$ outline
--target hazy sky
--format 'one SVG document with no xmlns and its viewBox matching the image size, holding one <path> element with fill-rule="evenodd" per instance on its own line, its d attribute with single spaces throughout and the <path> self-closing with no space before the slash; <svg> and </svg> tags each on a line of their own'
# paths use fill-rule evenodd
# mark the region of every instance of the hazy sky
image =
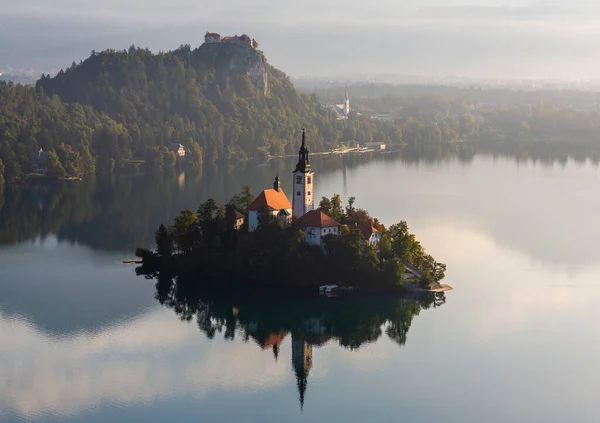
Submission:
<svg viewBox="0 0 600 423">
<path fill-rule="evenodd" d="M 175 48 L 181 44 L 199 45 L 206 30 L 228 33 L 248 33 L 258 39 L 267 56 L 274 64 L 293 76 L 309 75 L 390 74 L 420 74 L 429 75 L 452 74 L 487 77 L 531 77 L 590 78 L 596 75 L 600 48 L 600 6 L 589 0 L 568 1 L 486 0 L 467 0 L 425 0 L 418 2 L 403 0 L 340 1 L 336 0 L 259 0 L 255 1 L 227 0 L 218 2 L 201 0 L 54 0 L 23 0 L 19 2 L 0 0 L 0 66 L 61 67 L 86 57 L 92 49 L 124 48 L 134 43 L 154 50 Z"/>
</svg>

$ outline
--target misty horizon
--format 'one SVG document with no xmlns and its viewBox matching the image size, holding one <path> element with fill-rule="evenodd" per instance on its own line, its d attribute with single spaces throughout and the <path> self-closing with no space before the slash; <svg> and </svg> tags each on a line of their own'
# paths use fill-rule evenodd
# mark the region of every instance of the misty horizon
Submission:
<svg viewBox="0 0 600 423">
<path fill-rule="evenodd" d="M 104 1 L 99 6 L 92 2 L 61 0 L 50 10 L 39 1 L 4 6 L 0 16 L 0 35 L 4 41 L 0 49 L 0 69 L 31 69 L 35 71 L 54 72 L 86 58 L 92 50 L 123 49 L 133 44 L 156 52 L 176 49 L 180 44 L 201 45 L 206 31 L 234 34 L 246 33 L 256 38 L 271 64 L 293 77 L 312 77 L 404 75 L 418 75 L 428 77 L 458 76 L 485 79 L 558 79 L 565 80 L 596 79 L 596 53 L 600 51 L 600 8 L 589 2 L 574 8 L 564 1 L 531 3 L 519 1 L 502 2 L 486 1 L 477 6 L 462 5 L 459 1 L 427 1 L 417 6 L 383 0 L 372 3 L 351 2 L 342 8 L 336 3 L 314 1 L 281 5 L 269 0 L 250 5 L 234 0 L 217 5 L 180 0 L 168 5 L 135 1 L 122 5 L 115 1 Z"/>
</svg>

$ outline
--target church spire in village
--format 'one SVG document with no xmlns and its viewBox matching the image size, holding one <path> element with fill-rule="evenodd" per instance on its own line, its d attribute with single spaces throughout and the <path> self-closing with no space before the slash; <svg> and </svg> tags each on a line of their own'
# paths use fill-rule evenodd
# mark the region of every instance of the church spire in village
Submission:
<svg viewBox="0 0 600 423">
<path fill-rule="evenodd" d="M 303 128 L 302 135 L 302 143 L 299 152 L 297 165 L 293 173 L 293 213 L 293 217 L 298 218 L 310 211 L 314 209 L 314 173 L 311 169 L 309 158 L 309 152 L 306 146 L 306 132 Z"/>
<path fill-rule="evenodd" d="M 350 103 L 348 91 L 348 85 L 346 82 L 345 95 L 345 99 L 343 107 L 343 114 L 346 118 L 347 117 L 350 112 Z"/>
</svg>

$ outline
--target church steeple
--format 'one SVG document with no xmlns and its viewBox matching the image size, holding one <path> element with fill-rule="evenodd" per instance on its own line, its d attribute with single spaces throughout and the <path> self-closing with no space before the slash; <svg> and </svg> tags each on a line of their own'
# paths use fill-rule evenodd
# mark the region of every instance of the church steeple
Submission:
<svg viewBox="0 0 600 423">
<path fill-rule="evenodd" d="M 302 137 L 302 143 L 299 151 L 298 162 L 293 173 L 293 217 L 298 218 L 310 211 L 314 209 L 314 173 L 311 169 L 309 158 L 309 152 L 306 146 L 306 133 L 303 128 Z"/>
<path fill-rule="evenodd" d="M 279 191 L 281 188 L 280 180 L 278 176 L 279 175 L 277 175 L 274 181 L 274 185 L 273 183 L 274 189 L 275 191 Z"/>
<path fill-rule="evenodd" d="M 306 133 L 303 128 L 302 137 L 302 142 L 301 147 L 299 150 L 299 159 L 295 171 L 298 172 L 306 173 L 310 171 L 309 155 L 309 151 L 306 147 Z"/>
<path fill-rule="evenodd" d="M 348 86 L 346 83 L 345 94 L 345 99 L 343 107 L 343 113 L 347 118 L 350 111 L 350 103 L 348 91 Z"/>
</svg>

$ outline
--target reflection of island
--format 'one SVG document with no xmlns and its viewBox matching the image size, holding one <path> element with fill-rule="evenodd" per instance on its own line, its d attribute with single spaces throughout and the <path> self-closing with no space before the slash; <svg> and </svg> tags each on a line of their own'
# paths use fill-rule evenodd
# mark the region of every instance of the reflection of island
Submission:
<svg viewBox="0 0 600 423">
<path fill-rule="evenodd" d="M 395 298 L 375 296 L 363 298 L 349 297 L 331 299 L 322 297 L 306 296 L 295 298 L 240 288 L 237 292 L 199 284 L 194 279 L 175 278 L 159 273 L 156 284 L 156 298 L 161 304 L 173 309 L 182 321 L 196 320 L 199 330 L 211 339 L 221 332 L 226 340 L 234 340 L 237 335 L 247 341 L 252 340 L 264 351 L 271 350 L 276 361 L 280 355 L 280 347 L 285 338 L 290 339 L 292 348 L 291 359 L 298 387 L 300 406 L 303 407 L 308 384 L 309 373 L 315 363 L 313 356 L 313 349 L 329 344 L 335 344 L 355 351 L 365 344 L 377 341 L 384 333 L 400 346 L 405 344 L 412 319 L 424 309 L 441 306 L 445 303 L 444 293 L 426 293 L 415 297 Z M 154 275 L 145 275 L 150 279 Z"/>
</svg>

